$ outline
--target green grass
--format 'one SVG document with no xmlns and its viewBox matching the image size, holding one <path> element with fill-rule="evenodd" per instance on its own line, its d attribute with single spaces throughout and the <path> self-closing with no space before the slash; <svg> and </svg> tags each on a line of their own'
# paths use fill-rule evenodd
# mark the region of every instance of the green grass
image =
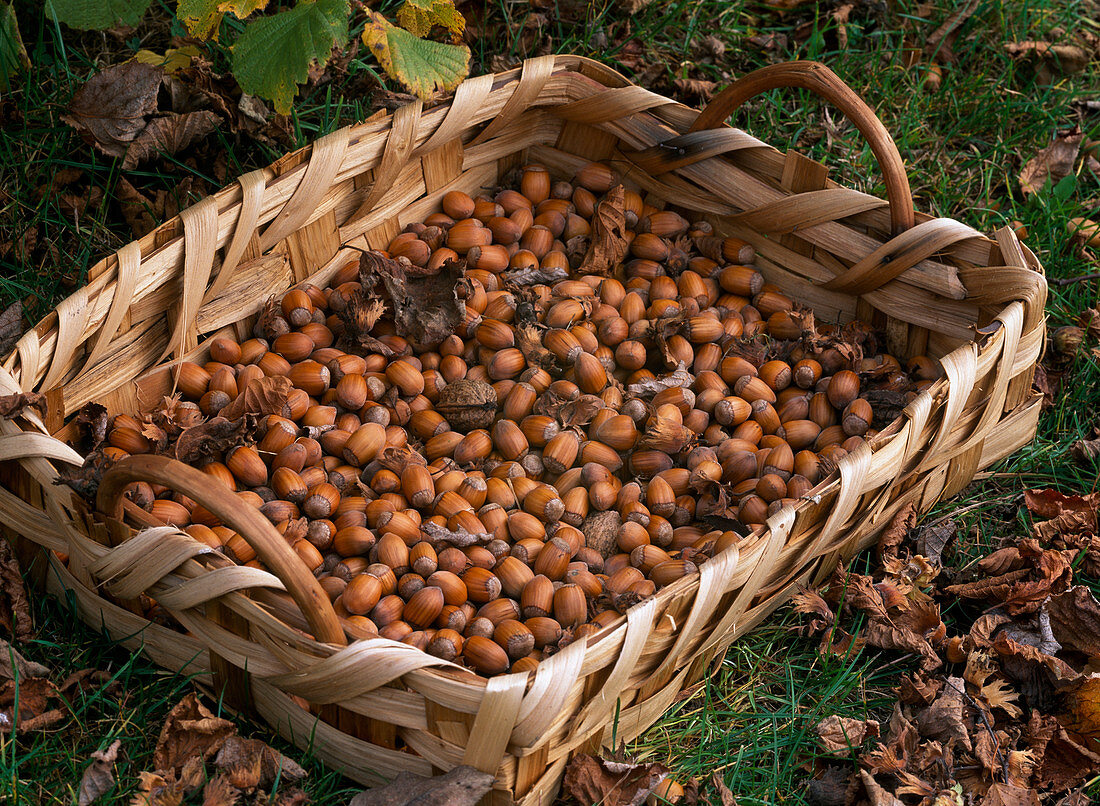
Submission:
<svg viewBox="0 0 1100 806">
<path fill-rule="evenodd" d="M 490 70 L 494 57 L 516 60 L 540 52 L 573 52 L 599 58 L 633 76 L 624 43 L 637 38 L 646 48 L 647 83 L 665 93 L 677 77 L 706 78 L 719 83 L 770 61 L 806 57 L 826 62 L 876 109 L 907 162 L 918 210 L 956 218 L 984 232 L 1020 220 L 1050 277 L 1068 277 L 1097 270 L 1070 243 L 1064 226 L 1071 216 L 1100 217 L 1100 189 L 1086 172 L 1030 199 L 1021 195 L 1016 178 L 1022 165 L 1060 130 L 1079 124 L 1091 139 L 1100 139 L 1100 116 L 1077 113 L 1072 100 L 1100 97 L 1098 70 L 1040 86 L 1031 65 L 1010 59 L 1004 42 L 1053 38 L 1055 29 L 1100 33 L 1094 1 L 982 2 L 953 45 L 959 63 L 944 69 L 941 89 L 929 91 L 923 69 L 905 66 L 900 54 L 905 36 L 919 45 L 956 6 L 942 1 L 926 20 L 905 2 L 892 12 L 860 4 L 847 27 L 847 48 L 840 47 L 832 3 L 810 4 L 784 17 L 758 2 L 715 0 L 657 2 L 636 15 L 624 15 L 607 0 L 578 5 L 571 21 L 535 12 L 528 3 L 498 0 L 485 5 L 483 25 L 501 25 L 501 32 L 474 41 L 475 73 Z M 916 667 L 916 659 L 867 650 L 845 659 L 817 657 L 816 640 L 797 637 L 786 609 L 733 647 L 694 696 L 678 704 L 630 749 L 641 757 L 668 763 L 680 779 L 718 771 L 743 804 L 803 803 L 817 750 L 812 727 L 827 714 L 886 719 L 898 675 Z M 113 201 L 120 177 L 116 164 L 85 146 L 59 116 L 75 88 L 101 64 L 118 62 L 139 47 L 161 50 L 169 44 L 163 26 L 148 24 L 123 39 L 61 31 L 29 4 L 18 6 L 23 34 L 35 66 L 25 82 L 7 97 L 0 137 L 0 244 L 35 228 L 38 242 L 25 256 L 14 249 L 0 259 L 0 308 L 17 298 L 27 300 L 33 322 L 81 283 L 89 265 L 132 238 Z M 126 803 L 138 771 L 147 768 L 161 721 L 190 685 L 186 678 L 157 669 L 79 625 L 60 603 L 37 599 L 40 638 L 22 650 L 63 674 L 88 666 L 110 671 L 121 695 L 92 690 L 74 703 L 68 723 L 53 732 L 0 742 L 0 796 L 15 802 L 69 802 L 89 753 L 122 737 L 125 760 L 117 767 L 121 786 L 104 803 Z M 1037 440 L 928 517 L 959 514 L 959 537 L 945 559 L 960 568 L 1030 526 L 1019 499 L 1024 489 L 1047 487 L 1080 492 L 1096 488 L 1098 466 L 1077 464 L 1067 453 L 1072 441 L 1091 434 L 1100 403 L 1100 366 L 1086 348 L 1068 371 L 1065 393 L 1042 417 Z M 828 165 L 839 182 L 881 195 L 883 187 L 871 154 L 852 127 L 804 92 L 775 91 L 749 103 L 734 122 L 781 149 L 790 145 Z M 298 145 L 371 113 L 372 98 L 348 88 L 367 86 L 376 72 L 362 58 L 351 61 L 346 82 L 321 87 L 301 98 L 290 122 Z M 54 194 L 36 192 L 64 168 L 78 168 L 105 196 L 99 209 L 73 221 Z M 1083 309 L 1099 303 L 1096 282 L 1050 287 L 1049 325 L 1071 324 Z M 185 175 L 215 184 L 206 167 L 177 162 L 127 175 L 148 191 L 173 192 Z M 279 150 L 223 133 L 229 178 L 272 161 Z M 352 789 L 323 765 L 294 753 L 311 771 L 309 790 L 318 803 L 343 803 Z M 697 63 L 697 45 L 707 35 L 719 36 L 727 48 L 721 64 Z M 767 33 L 787 35 L 789 46 L 770 55 L 753 48 L 748 38 Z M 956 603 L 943 614 L 953 635 L 974 613 Z M 241 719 L 242 732 L 267 737 L 265 728 Z"/>
</svg>

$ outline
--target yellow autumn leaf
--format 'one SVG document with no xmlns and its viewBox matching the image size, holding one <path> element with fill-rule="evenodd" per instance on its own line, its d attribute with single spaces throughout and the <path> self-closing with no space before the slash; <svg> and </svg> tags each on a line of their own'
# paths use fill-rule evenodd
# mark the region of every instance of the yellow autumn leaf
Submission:
<svg viewBox="0 0 1100 806">
<path fill-rule="evenodd" d="M 392 24 L 378 13 L 368 10 L 368 20 L 362 36 L 363 42 L 370 50 L 386 73 L 398 81 L 412 93 L 423 99 L 428 99 L 437 93 L 454 89 L 469 73 L 470 50 L 464 45 L 453 45 L 420 38 L 409 31 Z"/>
<path fill-rule="evenodd" d="M 178 0 L 177 9 L 177 16 L 185 25 L 190 36 L 202 39 L 217 39 L 218 31 L 223 15 L 218 9 L 218 0 Z"/>
<path fill-rule="evenodd" d="M 143 49 L 138 51 L 134 58 L 136 61 L 154 66 L 162 67 L 166 73 L 173 74 L 189 66 L 193 58 L 199 55 L 199 48 L 194 45 L 186 45 L 179 48 L 170 48 L 162 55 L 150 50 Z"/>
<path fill-rule="evenodd" d="M 264 9 L 268 4 L 270 0 L 226 0 L 218 5 L 218 11 L 224 13 L 231 13 L 239 19 L 244 19 L 253 13 Z"/>
<path fill-rule="evenodd" d="M 452 42 L 458 43 L 465 28 L 465 19 L 456 9 L 452 0 L 407 0 L 396 13 L 397 22 L 416 36 L 423 37 L 429 33 L 434 25 L 438 25 L 448 30 L 451 35 Z"/>
</svg>

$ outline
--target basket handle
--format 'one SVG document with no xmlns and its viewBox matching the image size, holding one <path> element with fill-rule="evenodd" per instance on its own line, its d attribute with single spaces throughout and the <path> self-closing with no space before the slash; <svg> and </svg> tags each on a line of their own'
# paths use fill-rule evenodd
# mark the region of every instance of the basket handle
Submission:
<svg viewBox="0 0 1100 806">
<path fill-rule="evenodd" d="M 747 101 L 764 92 L 774 89 L 792 87 L 810 90 L 840 110 L 856 127 L 868 142 L 884 176 L 894 235 L 914 226 L 914 204 L 904 164 L 894 141 L 872 109 L 836 74 L 822 63 L 802 60 L 766 66 L 749 73 L 729 85 L 708 104 L 690 128 L 692 132 L 719 127 Z"/>
<path fill-rule="evenodd" d="M 165 456 L 147 454 L 129 456 L 118 461 L 104 475 L 98 489 L 97 506 L 100 512 L 121 520 L 123 512 L 123 492 L 129 484 L 139 481 L 153 482 L 173 489 L 196 501 L 240 534 L 265 564 L 284 584 L 288 592 L 302 612 L 317 641 L 340 645 L 346 645 L 345 636 L 329 599 L 316 579 L 269 521 L 255 508 L 245 505 L 227 488 L 197 469 Z"/>
</svg>

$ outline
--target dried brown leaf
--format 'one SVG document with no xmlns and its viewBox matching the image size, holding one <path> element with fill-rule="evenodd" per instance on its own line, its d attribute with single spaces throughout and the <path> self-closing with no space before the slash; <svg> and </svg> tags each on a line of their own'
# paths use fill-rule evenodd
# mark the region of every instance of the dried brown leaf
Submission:
<svg viewBox="0 0 1100 806">
<path fill-rule="evenodd" d="M 262 416 L 274 414 L 282 416 L 287 416 L 287 398 L 293 386 L 289 378 L 282 376 L 273 376 L 251 380 L 245 390 L 219 412 L 219 416 L 229 420 L 236 420 L 248 413 Z"/>
<path fill-rule="evenodd" d="M 874 720 L 862 720 L 846 717 L 831 715 L 817 724 L 814 729 L 817 734 L 819 743 L 827 754 L 842 757 L 850 755 L 853 750 L 857 749 L 867 740 L 879 736 L 880 724 Z"/>
<path fill-rule="evenodd" d="M 30 408 L 35 410 L 41 415 L 45 415 L 46 405 L 45 396 L 39 393 L 29 392 L 0 396 L 0 418 L 12 418 L 22 415 L 24 410 Z"/>
<path fill-rule="evenodd" d="M 438 806 L 475 806 L 490 789 L 495 778 L 491 775 L 467 766 L 457 766 L 443 775 L 433 778 L 425 778 L 401 771 L 390 784 L 361 792 L 352 799 L 348 806 L 410 806 L 429 803 Z"/>
<path fill-rule="evenodd" d="M 720 806 L 737 806 L 737 802 L 735 797 L 723 780 L 721 775 L 716 771 L 711 773 L 709 780 L 710 785 L 714 788 L 719 800 Z"/>
<path fill-rule="evenodd" d="M 178 771 L 194 757 L 207 760 L 214 756 L 228 739 L 236 733 L 236 727 L 230 721 L 217 717 L 200 702 L 194 692 L 186 695 L 170 712 L 162 728 L 153 757 L 154 765 L 159 772 Z"/>
<path fill-rule="evenodd" d="M 231 421 L 221 416 L 214 417 L 204 423 L 184 430 L 177 439 L 174 450 L 176 459 L 187 464 L 198 464 L 203 458 L 215 457 L 238 445 L 251 444 L 257 418 L 253 415 L 247 415 Z"/>
<path fill-rule="evenodd" d="M 163 218 L 163 209 L 159 210 L 151 199 L 136 189 L 125 176 L 119 176 L 114 195 L 119 205 L 120 211 L 124 219 L 129 226 L 135 239 L 140 238 L 152 231 L 157 225 L 157 220 Z"/>
<path fill-rule="evenodd" d="M 0 626 L 17 640 L 26 641 L 33 637 L 33 622 L 20 568 L 11 546 L 6 540 L 0 540 Z"/>
<path fill-rule="evenodd" d="M 258 739 L 245 739 L 238 736 L 229 736 L 218 751 L 214 763 L 232 785 L 241 791 L 249 791 L 256 788 L 267 789 L 278 779 L 293 784 L 305 778 L 308 773 L 296 763 Z"/>
<path fill-rule="evenodd" d="M 717 86 L 716 82 L 703 79 L 680 78 L 674 79 L 673 84 L 679 96 L 691 101 L 706 102 L 710 101 L 714 94 Z"/>
<path fill-rule="evenodd" d="M 220 117 L 210 110 L 200 110 L 183 114 L 173 113 L 152 119 L 133 140 L 127 149 L 121 166 L 122 170 L 131 170 L 141 163 L 165 154 L 171 157 L 214 131 L 220 121 Z"/>
<path fill-rule="evenodd" d="M 880 562 L 886 561 L 897 557 L 899 548 L 902 542 L 916 523 L 917 514 L 915 504 L 911 502 L 896 513 L 880 537 L 877 550 Z"/>
<path fill-rule="evenodd" d="M 864 635 L 868 644 L 879 648 L 915 652 L 921 655 L 921 669 L 928 671 L 942 666 L 942 661 L 931 644 L 933 640 L 941 640 L 946 630 L 940 617 L 938 605 L 931 601 L 914 601 L 908 609 L 888 620 L 871 621 Z"/>
<path fill-rule="evenodd" d="M 22 314 L 22 303 L 18 300 L 0 312 L 0 357 L 6 356 L 13 348 L 23 333 Z"/>
<path fill-rule="evenodd" d="M 873 806 L 904 806 L 904 804 L 895 796 L 880 785 L 875 780 L 872 774 L 868 770 L 860 769 L 860 777 L 867 795 L 869 803 Z"/>
<path fill-rule="evenodd" d="M 1090 675 L 1074 680 L 1064 691 L 1066 699 L 1066 714 L 1060 721 L 1070 731 L 1095 739 L 1100 738 L 1100 676 Z"/>
<path fill-rule="evenodd" d="M 938 677 L 934 677 L 921 669 L 912 673 L 904 675 L 900 678 L 897 690 L 899 700 L 906 704 L 916 706 L 927 706 L 935 700 L 943 686 L 943 680 Z"/>
<path fill-rule="evenodd" d="M 48 668 L 36 662 L 27 660 L 13 647 L 6 641 L 0 638 L 0 683 L 16 679 L 26 679 L 34 677 L 47 677 L 49 673 Z"/>
<path fill-rule="evenodd" d="M 1100 429 L 1094 429 L 1093 438 L 1078 440 L 1073 443 L 1070 448 L 1070 454 L 1077 460 L 1083 463 L 1096 460 L 1100 455 Z"/>
<path fill-rule="evenodd" d="M 161 69 L 135 61 L 109 67 L 94 75 L 77 91 L 69 105 L 68 112 L 61 119 L 78 130 L 98 148 L 109 156 L 120 157 L 124 155 L 129 145 L 146 126 L 146 117 L 157 109 L 157 95 L 163 73 Z"/>
<path fill-rule="evenodd" d="M 1029 728 L 1032 744 L 1031 750 L 1038 759 L 1034 785 L 1053 793 L 1060 792 L 1078 785 L 1094 774 L 1093 770 L 1100 769 L 1100 741 L 1071 735 L 1054 717 L 1033 711 Z M 1035 724 L 1042 726 L 1035 730 Z"/>
<path fill-rule="evenodd" d="M 361 256 L 360 277 L 364 288 L 370 287 L 380 279 L 391 300 L 397 334 L 409 340 L 415 348 L 432 347 L 450 335 L 466 319 L 465 301 L 472 287 L 465 276 L 465 260 L 446 261 L 436 274 L 416 275 L 408 274 L 400 262 L 383 257 L 379 252 L 366 252 Z"/>
<path fill-rule="evenodd" d="M 1079 585 L 1050 598 L 1046 605 L 1046 610 L 1050 617 L 1050 624 L 1054 638 L 1065 647 L 1077 650 L 1089 656 L 1100 656 L 1100 604 L 1087 586 Z"/>
<path fill-rule="evenodd" d="M 567 765 L 563 782 L 563 791 L 580 803 L 599 803 L 605 806 L 641 806 L 652 791 L 668 775 L 668 768 L 659 763 L 637 764 L 611 761 L 587 754 L 578 754 Z"/>
<path fill-rule="evenodd" d="M 959 677 L 948 677 L 939 696 L 931 705 L 919 711 L 916 716 L 916 723 L 922 736 L 946 742 L 954 740 L 958 746 L 968 751 L 972 749 L 970 737 L 965 723 L 964 680 Z"/>
<path fill-rule="evenodd" d="M 982 800 L 980 806 L 1039 806 L 1038 794 L 1034 789 L 1014 786 L 1007 784 L 996 782 L 990 786 Z"/>
<path fill-rule="evenodd" d="M 131 800 L 131 806 L 179 806 L 183 803 L 184 794 L 181 786 L 172 776 L 166 777 L 154 772 L 142 771 L 139 775 L 138 789 Z"/>
<path fill-rule="evenodd" d="M 1035 56 L 1043 58 L 1059 74 L 1069 76 L 1083 71 L 1089 62 L 1089 53 L 1082 48 L 1075 45 L 1055 44 L 1043 41 L 1029 40 L 1025 41 L 1004 43 L 1004 48 L 1011 55 L 1017 57 Z"/>
<path fill-rule="evenodd" d="M 955 64 L 958 60 L 952 48 L 962 26 L 975 12 L 980 4 L 980 0 L 968 0 L 965 4 L 961 6 L 941 25 L 929 36 L 924 45 L 924 54 L 944 64 Z"/>
<path fill-rule="evenodd" d="M 1040 151 L 1025 164 L 1019 176 L 1021 190 L 1025 195 L 1040 192 L 1048 182 L 1053 185 L 1073 172 L 1084 135 L 1078 131 L 1059 134 L 1051 144 Z"/>
<path fill-rule="evenodd" d="M 0 734 L 10 733 L 13 729 L 18 732 L 32 732 L 50 727 L 66 719 L 66 712 L 57 707 L 52 706 L 61 704 L 62 699 L 55 685 L 47 679 L 40 677 L 6 680 L 0 688 Z"/>
<path fill-rule="evenodd" d="M 234 806 L 239 802 L 240 792 L 229 780 L 225 774 L 217 774 L 206 783 L 203 789 L 203 806 Z"/>
<path fill-rule="evenodd" d="M 608 275 L 619 265 L 627 253 L 629 246 L 626 236 L 627 229 L 625 215 L 625 188 L 621 185 L 617 185 L 609 191 L 601 202 L 597 205 L 593 219 L 591 243 L 582 263 L 582 269 L 586 274 Z"/>
<path fill-rule="evenodd" d="M 84 771 L 78 789 L 78 806 L 87 806 L 114 787 L 115 781 L 113 769 L 122 741 L 116 739 L 109 747 L 103 750 L 98 750 L 92 753 L 92 761 Z"/>
</svg>

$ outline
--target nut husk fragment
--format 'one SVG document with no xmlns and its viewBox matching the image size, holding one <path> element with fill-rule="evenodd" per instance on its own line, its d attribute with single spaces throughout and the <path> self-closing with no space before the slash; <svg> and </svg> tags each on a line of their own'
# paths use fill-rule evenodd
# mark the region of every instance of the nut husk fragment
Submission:
<svg viewBox="0 0 1100 806">
<path fill-rule="evenodd" d="M 606 559 L 618 552 L 617 540 L 622 526 L 621 515 L 617 510 L 611 509 L 590 515 L 583 523 L 581 529 L 585 537 L 586 546 L 597 551 Z"/>
<path fill-rule="evenodd" d="M 453 430 L 464 432 L 491 427 L 495 415 L 498 403 L 496 391 L 491 385 L 477 380 L 461 379 L 444 387 L 441 391 L 435 409 L 445 417 Z"/>
</svg>

